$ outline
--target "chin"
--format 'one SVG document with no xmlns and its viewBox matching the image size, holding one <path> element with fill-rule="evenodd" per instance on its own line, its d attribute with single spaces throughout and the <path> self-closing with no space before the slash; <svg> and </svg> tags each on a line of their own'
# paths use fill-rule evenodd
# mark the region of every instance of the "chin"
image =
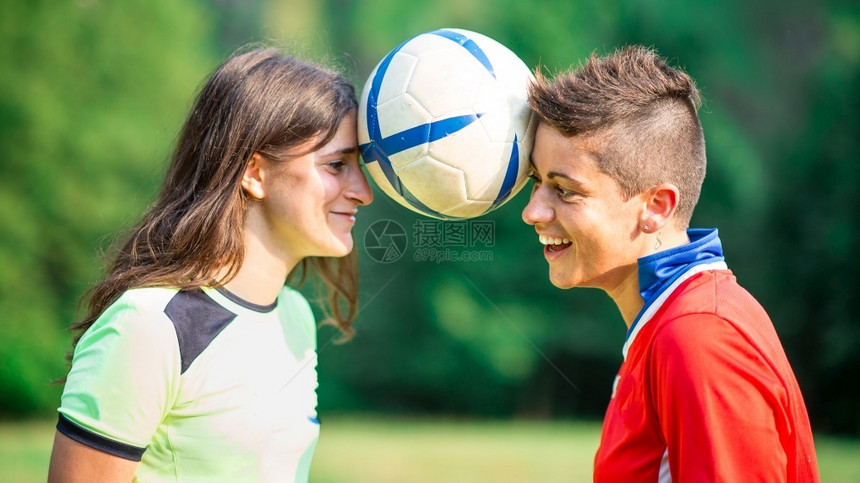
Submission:
<svg viewBox="0 0 860 483">
<path fill-rule="evenodd" d="M 354 243 L 352 238 L 350 235 L 347 239 L 338 239 L 338 240 L 333 249 L 334 254 L 331 256 L 338 257 L 342 257 L 348 255 L 352 251 L 354 247 Z"/>
<path fill-rule="evenodd" d="M 320 246 L 314 253 L 308 256 L 334 258 L 338 258 L 346 256 L 352 251 L 353 247 L 352 239 L 348 241 L 335 238 L 324 246 Z"/>
<path fill-rule="evenodd" d="M 577 285 L 567 282 L 560 282 L 552 280 L 551 279 L 551 283 L 557 288 L 565 290 L 568 289 L 575 288 Z"/>
<path fill-rule="evenodd" d="M 569 289 L 575 287 L 576 285 L 574 281 L 561 275 L 551 273 L 550 274 L 550 282 L 556 287 L 560 289 Z"/>
<path fill-rule="evenodd" d="M 581 284 L 577 282 L 576 278 L 569 274 L 554 272 L 550 268 L 549 275 L 549 280 L 551 284 L 555 287 L 565 290 L 567 289 L 581 286 Z"/>
</svg>

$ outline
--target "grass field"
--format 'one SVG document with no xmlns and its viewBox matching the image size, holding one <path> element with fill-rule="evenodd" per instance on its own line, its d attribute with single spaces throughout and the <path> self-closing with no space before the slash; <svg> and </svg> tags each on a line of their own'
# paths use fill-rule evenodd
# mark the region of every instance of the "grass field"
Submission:
<svg viewBox="0 0 860 483">
<path fill-rule="evenodd" d="M 447 481 L 458 482 L 590 482 L 593 454 L 599 438 L 599 425 L 595 423 L 502 421 L 495 422 L 329 417 L 324 420 L 311 474 L 311 483 L 411 482 L 416 483 Z M 45 481 L 53 433 L 53 422 L 0 423 L 0 482 L 24 483 Z M 825 482 L 860 482 L 860 440 L 847 440 L 820 436 L 816 438 L 821 478 Z"/>
</svg>

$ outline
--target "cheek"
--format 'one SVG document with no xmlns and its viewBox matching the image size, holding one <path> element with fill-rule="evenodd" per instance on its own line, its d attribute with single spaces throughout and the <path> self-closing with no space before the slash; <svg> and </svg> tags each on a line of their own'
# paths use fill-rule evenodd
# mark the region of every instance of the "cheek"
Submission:
<svg viewBox="0 0 860 483">
<path fill-rule="evenodd" d="M 307 176 L 303 176 L 300 180 L 295 192 L 295 197 L 301 205 L 305 207 L 309 216 L 317 216 L 318 210 L 330 201 L 330 196 L 325 175 L 317 172 L 310 172 Z"/>
<path fill-rule="evenodd" d="M 600 266 L 610 263 L 618 257 L 622 244 L 614 225 L 604 214 L 584 220 L 579 220 L 583 223 L 575 225 L 570 233 L 572 237 L 573 247 L 579 258 L 579 263 L 589 266 Z"/>
<path fill-rule="evenodd" d="M 323 194 L 326 203 L 330 203 L 336 200 L 344 188 L 338 178 L 327 173 L 323 173 L 321 180 L 321 187 Z"/>
</svg>

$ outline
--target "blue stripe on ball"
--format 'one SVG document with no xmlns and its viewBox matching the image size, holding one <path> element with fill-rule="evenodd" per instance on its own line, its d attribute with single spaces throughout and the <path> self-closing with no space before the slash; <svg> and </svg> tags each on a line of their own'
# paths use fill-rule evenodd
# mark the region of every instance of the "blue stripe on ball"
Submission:
<svg viewBox="0 0 860 483">
<path fill-rule="evenodd" d="M 502 186 L 493 204 L 491 209 L 494 209 L 506 200 L 512 191 L 516 182 L 519 166 L 519 158 L 518 139 L 516 133 L 512 145 L 512 149 Z"/>
<path fill-rule="evenodd" d="M 462 34 L 450 30 L 440 29 L 429 33 L 447 38 L 461 45 L 483 65 L 494 78 L 496 77 L 493 67 L 489 59 L 480 47 L 471 39 Z"/>
<path fill-rule="evenodd" d="M 389 156 L 426 143 L 436 141 L 459 131 L 480 118 L 483 114 L 456 116 L 417 126 L 385 138 L 378 141 L 378 145 L 381 152 Z"/>
</svg>

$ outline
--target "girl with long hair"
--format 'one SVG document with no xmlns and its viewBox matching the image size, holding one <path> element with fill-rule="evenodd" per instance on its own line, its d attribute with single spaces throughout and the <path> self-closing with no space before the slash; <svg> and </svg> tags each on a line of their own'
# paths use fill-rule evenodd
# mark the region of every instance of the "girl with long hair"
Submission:
<svg viewBox="0 0 860 483">
<path fill-rule="evenodd" d="M 65 382 L 49 473 L 49 481 L 187 481 L 204 479 L 230 481 L 306 481 L 319 430 L 316 409 L 316 323 L 306 298 L 285 283 L 290 276 L 314 272 L 326 286 L 329 318 L 349 338 L 357 304 L 357 265 L 351 232 L 358 207 L 370 203 L 373 196 L 360 166 L 356 132 L 356 101 L 353 87 L 342 75 L 267 48 L 236 54 L 222 64 L 202 88 L 183 127 L 159 196 L 116 253 L 104 279 L 88 293 L 85 317 L 73 326 L 77 333 L 71 368 Z"/>
</svg>

